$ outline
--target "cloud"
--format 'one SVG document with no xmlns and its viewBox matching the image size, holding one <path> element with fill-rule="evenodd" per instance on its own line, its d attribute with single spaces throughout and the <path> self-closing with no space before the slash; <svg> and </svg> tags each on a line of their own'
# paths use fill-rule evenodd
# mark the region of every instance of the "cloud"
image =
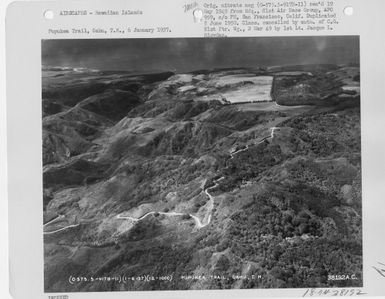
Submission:
<svg viewBox="0 0 385 299">
<path fill-rule="evenodd" d="M 226 67 L 250 67 L 274 65 L 306 64 L 311 63 L 357 63 L 359 59 L 359 36 L 324 36 L 322 37 L 265 37 L 219 38 L 212 39 L 204 38 L 142 39 L 48 40 L 42 41 L 42 59 L 44 65 L 52 65 L 76 67 L 84 67 L 108 70 L 133 70 L 138 71 L 169 70 L 184 72 L 199 69 L 208 69 Z"/>
</svg>

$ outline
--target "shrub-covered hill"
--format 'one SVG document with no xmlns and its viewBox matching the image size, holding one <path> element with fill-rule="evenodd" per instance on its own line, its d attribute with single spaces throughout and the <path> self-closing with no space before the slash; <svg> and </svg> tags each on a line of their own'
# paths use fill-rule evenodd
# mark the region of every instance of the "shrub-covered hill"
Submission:
<svg viewBox="0 0 385 299">
<path fill-rule="evenodd" d="M 349 287 L 362 285 L 361 166 L 359 74 L 357 66 L 312 65 L 261 69 L 226 69 L 174 75 L 169 73 L 141 75 L 124 73 L 56 74 L 52 71 L 43 78 L 43 145 L 45 288 L 48 292 L 252 288 Z M 253 76 L 274 77 L 271 102 L 229 103 L 221 95 L 235 91 L 238 95 L 260 81 L 249 79 Z M 72 277 L 154 277 L 148 281 L 137 279 L 125 284 L 114 281 L 80 281 L 70 285 L 67 278 Z M 346 280 L 329 279 L 335 275 L 350 275 Z M 170 281 L 160 278 L 173 276 Z"/>
</svg>

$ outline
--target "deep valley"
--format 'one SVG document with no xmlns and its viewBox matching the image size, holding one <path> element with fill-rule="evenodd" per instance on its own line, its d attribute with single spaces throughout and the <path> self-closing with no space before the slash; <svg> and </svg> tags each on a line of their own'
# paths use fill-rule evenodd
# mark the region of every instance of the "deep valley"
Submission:
<svg viewBox="0 0 385 299">
<path fill-rule="evenodd" d="M 306 65 L 202 70 L 183 73 L 166 72 L 144 73 L 51 67 L 43 68 L 43 149 L 45 288 L 46 292 L 268 288 L 353 287 L 362 285 L 360 89 L 359 65 Z M 115 281 L 78 281 L 70 285 L 68 277 L 114 277 L 118 275 L 129 277 L 172 275 L 172 280 L 135 280 L 122 283 Z M 354 275 L 354 280 L 328 280 L 328 275 Z M 187 275 L 211 277 L 206 279 L 181 279 Z"/>
</svg>

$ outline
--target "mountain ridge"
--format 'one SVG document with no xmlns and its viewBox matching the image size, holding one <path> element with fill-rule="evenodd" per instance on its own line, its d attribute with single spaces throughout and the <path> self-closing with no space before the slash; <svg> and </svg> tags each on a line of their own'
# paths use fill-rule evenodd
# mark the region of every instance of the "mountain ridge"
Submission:
<svg viewBox="0 0 385 299">
<path fill-rule="evenodd" d="M 49 102 L 57 103 L 60 111 L 43 109 L 43 147 L 44 215 L 46 223 L 62 215 L 60 219 L 44 226 L 45 270 L 45 290 L 50 291 L 94 291 L 254 288 L 332 287 L 357 286 L 362 285 L 360 118 L 359 68 L 350 66 L 311 65 L 304 67 L 281 67 L 277 70 L 261 69 L 253 73 L 243 68 L 177 74 L 171 73 L 140 75 L 102 74 L 98 73 L 43 77 L 43 107 Z M 123 273 L 128 276 L 152 275 L 157 277 L 172 274 L 176 279 L 172 281 L 134 282 L 128 285 L 120 285 L 113 282 L 89 284 L 85 282 L 69 286 L 66 278 L 70 275 L 92 275 L 115 276 Z M 327 273 L 357 273 L 356 281 L 329 281 Z M 223 275 L 229 279 L 184 280 L 180 277 L 191 274 Z M 241 280 L 233 278 L 236 273 L 263 278 L 255 280 Z"/>
</svg>

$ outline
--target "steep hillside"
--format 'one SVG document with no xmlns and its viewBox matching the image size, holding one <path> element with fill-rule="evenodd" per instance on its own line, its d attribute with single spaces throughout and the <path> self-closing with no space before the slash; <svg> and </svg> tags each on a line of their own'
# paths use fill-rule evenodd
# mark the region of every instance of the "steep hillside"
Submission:
<svg viewBox="0 0 385 299">
<path fill-rule="evenodd" d="M 43 145 L 45 288 L 48 292 L 251 288 L 337 287 L 362 286 L 360 97 L 359 88 L 359 68 L 354 66 L 308 65 L 303 66 L 245 69 L 207 70 L 184 74 L 169 73 L 138 75 L 129 73 L 57 71 L 50 69 L 43 78 Z M 124 276 L 128 278 L 145 276 L 153 279 L 135 279 L 122 284 L 115 280 L 90 282 L 91 278 Z M 330 280 L 328 275 L 353 275 L 354 279 Z M 72 284 L 67 283 L 70 277 L 86 277 Z"/>
</svg>

